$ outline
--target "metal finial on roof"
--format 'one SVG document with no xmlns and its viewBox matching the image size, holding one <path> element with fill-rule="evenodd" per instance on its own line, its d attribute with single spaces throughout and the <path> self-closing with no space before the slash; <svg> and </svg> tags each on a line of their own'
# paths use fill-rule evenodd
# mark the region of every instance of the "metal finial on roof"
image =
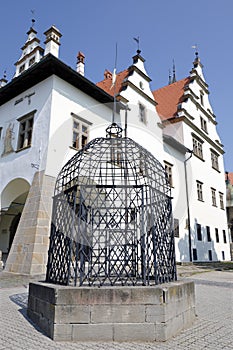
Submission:
<svg viewBox="0 0 233 350">
<path fill-rule="evenodd" d="M 172 83 L 176 82 L 176 75 L 175 62 L 173 58 L 173 72 Z"/>
<path fill-rule="evenodd" d="M 35 19 L 33 18 L 31 19 L 32 25 L 31 23 L 31 28 L 33 28 L 35 23 Z M 31 10 L 31 13 L 34 18 L 35 10 Z"/>
<path fill-rule="evenodd" d="M 191 47 L 194 49 L 195 49 L 195 57 L 196 55 L 195 60 L 197 60 L 199 59 L 198 47 L 197 44 L 196 44 Z"/>
<path fill-rule="evenodd" d="M 139 45 L 140 44 L 139 35 L 136 39 L 136 37 L 132 38 L 137 42 L 137 48 L 138 46 L 137 50 L 137 54 L 140 54 L 141 52 Z"/>
<path fill-rule="evenodd" d="M 106 132 L 106 137 L 109 138 L 120 138 L 122 137 L 122 133 L 123 129 L 118 125 L 114 122 L 112 124 L 107 127 Z"/>
<path fill-rule="evenodd" d="M 168 84 L 169 86 L 172 82 L 171 77 L 171 70 L 169 68 L 169 77 Z"/>
</svg>

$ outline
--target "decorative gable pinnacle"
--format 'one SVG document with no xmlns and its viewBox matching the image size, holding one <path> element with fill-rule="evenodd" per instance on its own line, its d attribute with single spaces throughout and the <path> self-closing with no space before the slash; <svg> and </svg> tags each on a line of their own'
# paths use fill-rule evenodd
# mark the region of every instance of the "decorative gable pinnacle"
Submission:
<svg viewBox="0 0 233 350">
<path fill-rule="evenodd" d="M 28 32 L 27 33 L 28 36 L 26 41 L 22 48 L 21 47 L 22 52 L 21 56 L 17 62 L 15 64 L 16 68 L 15 77 L 16 77 L 22 73 L 31 66 L 35 63 L 39 62 L 43 55 L 44 51 L 42 47 L 40 45 L 40 41 L 37 37 L 37 31 L 31 26 Z"/>
</svg>

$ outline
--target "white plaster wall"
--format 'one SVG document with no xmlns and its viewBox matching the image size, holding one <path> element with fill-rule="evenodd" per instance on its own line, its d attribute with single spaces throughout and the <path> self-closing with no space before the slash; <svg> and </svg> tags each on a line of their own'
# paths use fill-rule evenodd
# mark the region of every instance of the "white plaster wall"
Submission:
<svg viewBox="0 0 233 350">
<path fill-rule="evenodd" d="M 6 187 L 8 183 L 17 178 L 22 178 L 31 184 L 35 172 L 39 170 L 44 170 L 46 161 L 49 130 L 49 126 L 51 105 L 51 94 L 52 80 L 49 78 L 44 81 L 36 85 L 32 88 L 24 92 L 0 107 L 0 127 L 3 127 L 0 143 L 0 154 L 1 156 L 4 148 L 4 139 L 6 130 L 10 123 L 14 126 L 13 131 L 12 145 L 15 152 L 0 157 L 0 172 L 1 176 L 0 187 L 0 193 Z M 34 110 L 36 110 L 34 121 L 32 141 L 31 147 L 25 149 L 17 152 L 18 137 L 19 129 L 19 123 L 17 119 Z M 36 93 L 31 98 L 31 103 L 29 104 L 26 96 L 34 92 Z M 14 103 L 21 99 L 23 100 L 17 104 Z M 31 164 L 33 164 L 39 167 L 37 169 Z"/>
<path fill-rule="evenodd" d="M 190 211 L 192 235 L 193 244 L 193 248 L 197 248 L 198 252 L 198 260 L 202 260 L 204 261 L 208 260 L 208 250 L 213 249 L 213 260 L 222 260 L 222 251 L 225 251 L 225 260 L 230 260 L 229 243 L 228 236 L 227 239 L 227 244 L 223 244 L 223 237 L 222 230 L 228 231 L 227 226 L 226 210 L 220 209 L 219 196 L 219 192 L 222 192 L 225 200 L 225 187 L 223 161 L 222 156 L 219 157 L 219 172 L 212 168 L 211 162 L 210 145 L 206 140 L 203 144 L 203 153 L 204 161 L 201 160 L 194 155 L 192 157 L 188 162 L 188 180 L 190 199 Z M 192 149 L 192 130 L 188 125 L 184 124 L 184 142 L 187 147 Z M 203 182 L 203 197 L 204 201 L 202 202 L 197 199 L 197 189 L 196 182 L 197 180 Z M 195 229 L 196 223 L 202 224 L 203 236 L 202 242 L 196 239 Z M 217 207 L 212 206 L 211 186 L 216 189 L 216 195 Z M 205 227 L 210 225 L 211 242 L 207 242 L 207 237 Z M 218 228 L 219 234 L 220 242 L 216 244 L 215 233 L 215 228 Z"/>
<path fill-rule="evenodd" d="M 173 217 L 179 220 L 179 239 L 177 236 L 175 239 L 175 243 L 176 261 L 180 262 L 184 262 L 189 261 L 189 248 L 188 233 L 187 220 L 188 216 L 187 211 L 187 202 L 185 180 L 185 173 L 184 166 L 185 154 L 180 152 L 173 147 L 165 143 L 164 144 L 164 161 L 166 161 L 173 165 L 172 169 L 173 179 L 173 186 L 171 189 L 173 216 Z M 188 157 L 189 154 L 185 156 Z"/>
<path fill-rule="evenodd" d="M 139 94 L 133 89 L 129 85 L 124 92 L 124 96 L 128 99 L 129 103 L 128 104 L 129 110 L 127 114 L 128 127 L 128 131 L 127 136 L 131 138 L 149 151 L 161 162 L 163 162 L 163 150 L 162 129 L 157 125 L 162 123 L 157 113 L 154 105 L 144 97 Z M 146 124 L 140 120 L 139 109 L 139 103 L 145 106 L 146 110 Z M 125 117 L 125 113 L 126 112 L 122 111 L 122 125 L 124 128 Z"/>
<path fill-rule="evenodd" d="M 97 137 L 105 137 L 106 135 L 105 129 L 111 124 L 112 118 L 112 107 L 110 103 L 105 105 L 98 102 L 59 78 L 55 76 L 53 78 L 53 90 L 51 114 L 51 119 L 49 139 L 48 156 L 46 168 L 46 174 L 52 176 L 57 176 L 62 167 L 77 151 L 71 147 L 72 145 L 72 136 L 73 120 L 72 113 L 91 123 L 90 126 L 90 136 L 89 141 Z M 114 117 L 116 122 L 120 122 L 120 118 L 118 114 Z"/>
</svg>

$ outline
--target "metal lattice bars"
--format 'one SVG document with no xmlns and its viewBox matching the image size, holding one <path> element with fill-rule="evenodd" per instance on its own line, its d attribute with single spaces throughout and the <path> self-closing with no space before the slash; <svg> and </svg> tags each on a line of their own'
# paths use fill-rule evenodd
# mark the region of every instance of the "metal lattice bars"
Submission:
<svg viewBox="0 0 233 350">
<path fill-rule="evenodd" d="M 108 137 L 95 139 L 88 144 L 80 151 L 64 166 L 57 179 L 53 207 L 52 222 L 47 270 L 47 281 L 67 285 L 123 285 L 145 285 L 163 283 L 176 279 L 176 274 L 170 188 L 165 172 L 161 164 L 146 150 L 129 138 L 121 138 L 119 128 L 115 125 L 108 128 Z"/>
</svg>

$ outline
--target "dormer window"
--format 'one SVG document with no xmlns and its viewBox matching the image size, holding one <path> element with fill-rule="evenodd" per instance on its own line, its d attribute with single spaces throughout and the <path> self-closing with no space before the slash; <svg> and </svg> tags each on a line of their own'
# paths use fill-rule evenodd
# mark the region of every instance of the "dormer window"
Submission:
<svg viewBox="0 0 233 350">
<path fill-rule="evenodd" d="M 35 63 L 35 56 L 33 56 L 29 61 L 29 66 L 30 66 Z"/>
<path fill-rule="evenodd" d="M 24 64 L 22 65 L 21 65 L 19 69 L 19 73 L 22 73 L 25 69 L 25 64 Z"/>
</svg>

